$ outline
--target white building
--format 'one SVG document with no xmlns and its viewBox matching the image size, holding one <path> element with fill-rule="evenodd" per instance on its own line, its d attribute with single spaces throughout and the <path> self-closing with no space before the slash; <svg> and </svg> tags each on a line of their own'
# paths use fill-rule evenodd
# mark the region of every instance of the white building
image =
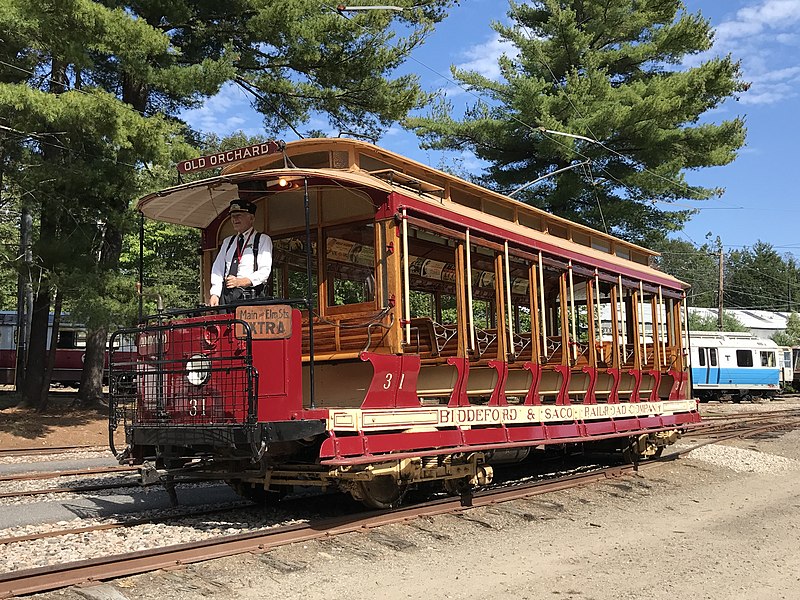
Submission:
<svg viewBox="0 0 800 600">
<path fill-rule="evenodd" d="M 759 310 L 724 309 L 725 313 L 735 317 L 741 323 L 750 331 L 752 335 L 761 339 L 770 339 L 774 334 L 785 330 L 788 319 L 792 313 L 786 312 L 778 312 Z M 689 312 L 706 318 L 710 317 L 716 319 L 718 314 L 717 309 L 705 308 L 689 307 Z"/>
</svg>

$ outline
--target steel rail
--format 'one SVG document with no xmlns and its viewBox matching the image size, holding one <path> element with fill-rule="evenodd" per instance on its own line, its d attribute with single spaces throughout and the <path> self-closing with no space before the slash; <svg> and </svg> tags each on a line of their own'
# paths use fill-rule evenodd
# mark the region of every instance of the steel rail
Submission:
<svg viewBox="0 0 800 600">
<path fill-rule="evenodd" d="M 467 509 L 458 498 L 447 498 L 392 511 L 370 512 L 266 530 L 262 530 L 207 540 L 64 564 L 0 574 L 0 598 L 46 591 L 83 583 L 117 578 L 165 568 L 174 567 L 244 553 L 260 553 L 282 545 L 366 530 L 388 524 L 401 523 L 421 517 L 461 512 Z M 618 477 L 634 467 L 612 467 L 595 472 L 570 476 L 553 481 L 530 483 L 510 489 L 492 490 L 476 494 L 472 499 L 471 507 L 484 506 L 589 484 L 609 478 Z"/>
<path fill-rule="evenodd" d="M 195 511 L 190 511 L 157 517 L 139 518 L 126 521 L 121 521 L 68 529 L 57 530 L 4 538 L 0 538 L 0 545 L 5 545 L 54 537 L 126 528 L 142 525 L 196 517 L 211 514 L 216 514 L 252 508 L 256 505 L 242 500 L 239 504 Z"/>
<path fill-rule="evenodd" d="M 52 479 L 69 476 L 90 475 L 125 472 L 137 471 L 139 467 L 123 466 L 110 466 L 106 467 L 101 467 L 58 471 L 42 472 L 33 471 L 31 472 L 0 476 L 0 482 L 13 481 L 40 480 L 43 479 Z"/>
<path fill-rule="evenodd" d="M 468 507 L 463 506 L 460 499 L 448 498 L 390 511 L 379 511 L 253 532 L 88 560 L 0 574 L 0 598 L 46 591 L 83 583 L 117 578 L 165 568 L 172 568 L 212 559 L 246 553 L 261 553 L 282 545 L 367 530 L 389 524 L 401 523 L 421 517 L 458 513 L 471 508 L 489 505 L 587 485 L 611 478 L 621 477 L 630 472 L 665 464 L 700 447 L 734 438 L 747 437 L 778 428 L 800 424 L 799 420 L 788 423 L 775 423 L 747 429 L 722 438 L 709 440 L 658 459 L 639 464 L 609 467 L 588 473 L 569 476 L 543 482 L 528 483 L 507 489 L 498 488 L 477 493 L 472 497 Z"/>
<path fill-rule="evenodd" d="M 0 457 L 15 456 L 53 454 L 94 450 L 100 451 L 107 450 L 107 446 L 87 445 L 78 445 L 76 446 L 63 446 L 41 447 L 13 448 L 0 448 Z"/>
<path fill-rule="evenodd" d="M 141 487 L 141 483 L 136 481 L 134 482 L 125 482 L 114 484 L 102 484 L 72 487 L 67 487 L 43 489 L 0 493 L 0 499 L 46 495 L 48 494 L 77 493 L 107 490 L 121 488 Z"/>
</svg>

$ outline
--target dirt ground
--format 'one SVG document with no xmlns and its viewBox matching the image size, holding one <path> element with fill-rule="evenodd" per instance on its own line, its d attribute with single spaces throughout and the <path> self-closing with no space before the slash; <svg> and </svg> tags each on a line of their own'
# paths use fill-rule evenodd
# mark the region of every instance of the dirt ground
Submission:
<svg viewBox="0 0 800 600">
<path fill-rule="evenodd" d="M 55 393 L 50 396 L 47 412 L 42 413 L 28 409 L 15 408 L 16 399 L 8 397 L 0 399 L 0 448 L 58 447 L 83 445 L 102 446 L 107 444 L 107 415 L 101 411 L 76 409 L 73 405 L 74 395 L 66 393 Z"/>
<path fill-rule="evenodd" d="M 213 598 L 223 600 L 267 598 L 339 599 L 404 599 L 515 600 L 532 599 L 587 600 L 755 600 L 800 599 L 800 431 L 773 432 L 754 439 L 728 443 L 740 452 L 776 461 L 783 456 L 786 469 L 756 468 L 697 458 L 683 458 L 634 475 L 575 490 L 564 491 L 484 508 L 469 509 L 457 516 L 444 516 L 280 548 L 264 554 L 251 554 L 210 561 L 180 569 L 135 576 L 100 585 L 44 594 L 36 598 L 77 600 L 84 598 L 127 600 L 166 597 L 185 599 Z"/>
</svg>

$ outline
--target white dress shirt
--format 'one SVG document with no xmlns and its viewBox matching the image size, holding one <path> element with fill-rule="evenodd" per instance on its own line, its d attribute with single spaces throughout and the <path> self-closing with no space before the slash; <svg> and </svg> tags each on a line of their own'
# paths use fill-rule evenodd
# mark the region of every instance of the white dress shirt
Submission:
<svg viewBox="0 0 800 600">
<path fill-rule="evenodd" d="M 242 233 L 245 240 L 245 245 L 242 252 L 236 277 L 245 277 L 251 280 L 253 287 L 262 284 L 268 279 L 271 271 L 273 246 L 271 238 L 265 232 L 260 235 L 258 251 L 258 270 L 254 272 L 254 255 L 253 248 L 256 236 L 255 230 L 251 228 Z M 237 251 L 237 240 L 238 234 L 224 238 L 218 254 L 212 266 L 210 296 L 221 296 L 223 288 L 223 278 L 229 274 L 231 263 Z"/>
</svg>

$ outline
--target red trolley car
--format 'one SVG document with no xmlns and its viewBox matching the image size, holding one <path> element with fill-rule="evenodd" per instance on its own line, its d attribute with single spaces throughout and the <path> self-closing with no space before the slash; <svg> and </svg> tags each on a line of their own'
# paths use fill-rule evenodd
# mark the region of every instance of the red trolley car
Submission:
<svg viewBox="0 0 800 600">
<path fill-rule="evenodd" d="M 211 167 L 235 158 L 218 176 L 173 187 L 142 198 L 138 208 L 146 217 L 202 229 L 203 290 L 208 293 L 211 264 L 222 239 L 232 232 L 226 208 L 235 196 L 257 203 L 256 227 L 273 238 L 273 272 L 267 284 L 270 299 L 155 316 L 115 335 L 138 335 L 137 386 L 111 389 L 111 435 L 122 424 L 127 442 L 119 460 L 148 465 L 154 474 L 225 479 L 244 495 L 258 497 L 296 485 L 337 486 L 375 508 L 395 504 L 410 485 L 431 481 L 454 493 L 492 480 L 492 463 L 520 460 L 534 449 L 591 444 L 641 458 L 657 454 L 700 416 L 690 396 L 683 332 L 683 284 L 648 265 L 653 252 L 544 212 L 367 143 L 342 139 L 311 139 L 284 144 L 275 142 L 195 161 Z M 111 371 L 131 367 L 112 353 Z"/>
</svg>

